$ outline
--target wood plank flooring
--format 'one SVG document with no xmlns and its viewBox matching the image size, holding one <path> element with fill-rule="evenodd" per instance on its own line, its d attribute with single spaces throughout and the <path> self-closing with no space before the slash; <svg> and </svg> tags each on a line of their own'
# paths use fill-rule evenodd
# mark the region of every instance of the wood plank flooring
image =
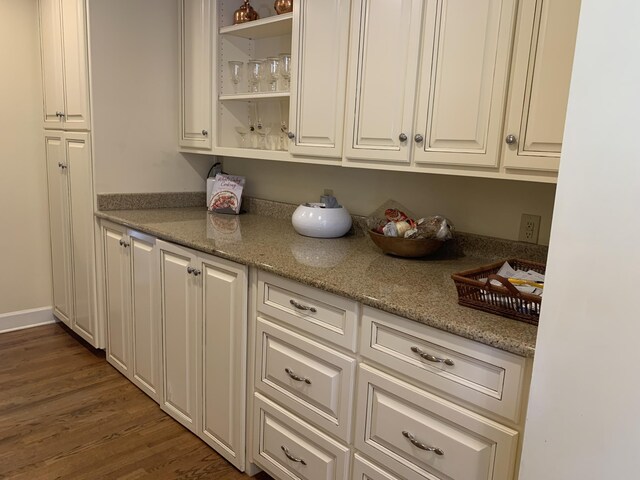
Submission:
<svg viewBox="0 0 640 480">
<path fill-rule="evenodd" d="M 65 479 L 191 479 L 244 480 L 251 478 L 239 472 L 204 443 L 160 410 L 159 406 L 107 363 L 103 352 L 94 350 L 82 343 L 58 324 L 0 334 L 0 479 L 32 480 Z M 270 480 L 266 474 L 258 474 L 256 480 Z"/>
</svg>

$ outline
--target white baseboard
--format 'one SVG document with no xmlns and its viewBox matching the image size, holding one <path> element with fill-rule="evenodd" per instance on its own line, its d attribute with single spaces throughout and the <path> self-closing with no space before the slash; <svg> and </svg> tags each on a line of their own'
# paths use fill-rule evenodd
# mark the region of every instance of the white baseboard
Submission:
<svg viewBox="0 0 640 480">
<path fill-rule="evenodd" d="M 54 323 L 57 321 L 54 316 L 52 307 L 44 307 L 40 308 L 0 314 L 0 333 L 2 333 Z"/>
</svg>

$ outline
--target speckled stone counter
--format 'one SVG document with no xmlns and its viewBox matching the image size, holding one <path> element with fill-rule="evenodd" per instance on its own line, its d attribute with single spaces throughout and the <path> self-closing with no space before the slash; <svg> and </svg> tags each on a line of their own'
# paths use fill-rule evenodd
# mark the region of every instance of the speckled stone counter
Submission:
<svg viewBox="0 0 640 480">
<path fill-rule="evenodd" d="M 289 219 L 250 213 L 237 216 L 211 215 L 203 208 L 160 208 L 162 209 L 98 211 L 97 216 L 178 244 L 267 271 L 356 300 L 364 304 L 522 356 L 532 357 L 534 353 L 537 328 L 531 325 L 457 305 L 457 293 L 450 275 L 455 272 L 477 267 L 495 261 L 495 255 L 469 254 L 465 256 L 447 249 L 435 256 L 417 260 L 396 258 L 384 255 L 372 242 L 368 236 L 359 231 L 339 239 L 317 239 L 300 236 L 294 231 Z M 515 255 L 502 245 L 506 257 Z"/>
</svg>

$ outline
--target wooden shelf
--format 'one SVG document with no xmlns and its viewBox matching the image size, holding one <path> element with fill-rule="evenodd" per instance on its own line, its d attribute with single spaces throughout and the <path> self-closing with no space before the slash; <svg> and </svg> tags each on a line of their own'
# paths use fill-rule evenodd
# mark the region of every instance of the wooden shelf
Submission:
<svg viewBox="0 0 640 480">
<path fill-rule="evenodd" d="M 253 21 L 231 26 L 221 27 L 219 31 L 220 35 L 228 35 L 251 39 L 265 38 L 279 36 L 292 33 L 292 25 L 293 13 L 286 13 L 288 14 L 276 15 Z"/>
<path fill-rule="evenodd" d="M 220 95 L 219 98 L 220 101 L 233 101 L 237 100 L 244 101 L 254 100 L 269 99 L 286 98 L 290 97 L 290 92 L 259 92 L 257 93 L 250 93 L 228 94 Z"/>
<path fill-rule="evenodd" d="M 274 160 L 285 161 L 291 159 L 291 155 L 287 151 L 255 149 L 228 147 L 215 147 L 213 153 L 216 155 L 232 157 L 251 158 L 269 160 Z"/>
</svg>

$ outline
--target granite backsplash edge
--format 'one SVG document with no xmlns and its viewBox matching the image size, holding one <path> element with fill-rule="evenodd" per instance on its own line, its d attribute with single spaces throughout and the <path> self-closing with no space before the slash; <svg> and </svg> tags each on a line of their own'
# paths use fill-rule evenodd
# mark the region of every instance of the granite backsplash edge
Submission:
<svg viewBox="0 0 640 480">
<path fill-rule="evenodd" d="M 548 252 L 548 246 L 527 243 L 457 231 L 456 230 L 454 239 L 446 243 L 443 252 L 448 256 L 478 256 L 494 258 L 496 261 L 509 258 L 521 258 L 542 263 L 546 263 Z M 206 192 L 171 192 L 167 193 L 132 193 L 98 194 L 97 199 L 98 211 L 119 210 L 135 210 L 169 208 L 181 208 L 204 207 L 206 203 Z M 291 217 L 297 206 L 287 203 L 250 197 L 243 197 L 243 211 L 258 215 L 283 219 L 287 219 Z M 350 234 L 361 235 L 366 234 L 366 221 L 365 217 L 353 215 L 354 225 Z"/>
</svg>

